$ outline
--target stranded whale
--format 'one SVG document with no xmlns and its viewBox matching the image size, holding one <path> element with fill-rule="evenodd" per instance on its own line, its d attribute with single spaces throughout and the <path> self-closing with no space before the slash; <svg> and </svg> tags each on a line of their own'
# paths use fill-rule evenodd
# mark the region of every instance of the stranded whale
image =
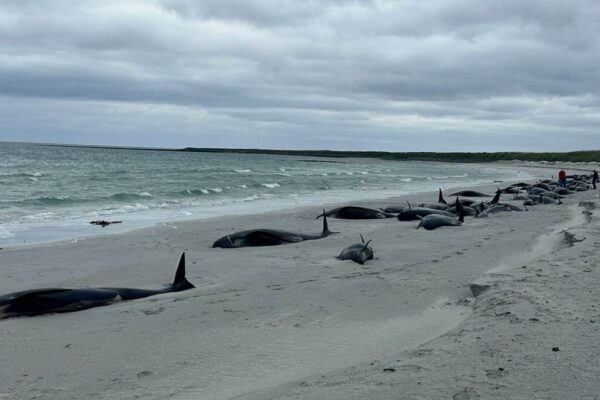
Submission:
<svg viewBox="0 0 600 400">
<path fill-rule="evenodd" d="M 369 245 L 371 240 L 365 243 L 364 239 L 361 234 L 361 243 L 356 243 L 344 248 L 340 254 L 336 258 L 343 260 L 349 259 L 353 261 L 362 265 L 368 260 L 373 259 L 373 249 Z"/>
<path fill-rule="evenodd" d="M 431 214 L 424 217 L 420 217 L 420 222 L 416 229 L 422 227 L 427 230 L 433 230 L 439 227 L 444 226 L 459 226 L 463 223 L 458 220 L 458 219 L 442 215 Z"/>
<path fill-rule="evenodd" d="M 469 190 L 463 190 L 465 191 L 460 191 L 452 194 L 449 196 L 454 196 L 473 197 L 491 197 L 490 195 L 475 191 Z"/>
<path fill-rule="evenodd" d="M 229 248 L 267 246 L 271 246 L 299 242 L 307 240 L 314 240 L 324 238 L 336 232 L 332 232 L 328 229 L 328 225 L 325 210 L 323 210 L 323 229 L 321 233 L 312 235 L 272 229 L 257 229 L 242 231 L 224 236 L 214 242 L 212 247 Z"/>
<path fill-rule="evenodd" d="M 392 218 L 396 216 L 390 213 L 383 211 L 364 207 L 354 206 L 344 206 L 325 212 L 317 217 L 318 219 L 322 216 L 330 216 L 341 219 L 377 219 Z"/>
<path fill-rule="evenodd" d="M 155 290 L 128 288 L 55 288 L 37 289 L 11 293 L 0 296 L 0 319 L 23 316 L 32 316 L 50 313 L 56 313 L 71 312 L 109 304 L 120 301 L 139 299 L 164 293 L 184 291 L 196 287 L 185 278 L 185 253 L 182 253 L 173 283 L 161 289 Z"/>
</svg>

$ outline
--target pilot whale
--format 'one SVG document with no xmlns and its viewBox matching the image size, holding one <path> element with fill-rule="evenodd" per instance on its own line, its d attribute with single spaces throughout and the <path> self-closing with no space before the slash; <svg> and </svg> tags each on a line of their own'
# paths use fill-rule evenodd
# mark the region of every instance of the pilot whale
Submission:
<svg viewBox="0 0 600 400">
<path fill-rule="evenodd" d="M 333 217 L 341 219 L 377 219 L 392 218 L 396 216 L 394 214 L 383 211 L 364 207 L 354 206 L 346 206 L 342 207 L 339 207 L 319 215 L 317 219 L 324 215 Z"/>
<path fill-rule="evenodd" d="M 312 235 L 272 229 L 257 229 L 242 231 L 224 236 L 214 242 L 212 247 L 229 248 L 267 246 L 271 246 L 299 242 L 307 240 L 314 240 L 324 238 L 336 232 L 331 232 L 328 228 L 327 218 L 325 210 L 323 210 L 323 228 L 321 233 Z"/>
<path fill-rule="evenodd" d="M 182 253 L 173 283 L 161 289 L 153 290 L 129 288 L 56 288 L 36 289 L 11 293 L 0 296 L 0 319 L 24 316 L 34 316 L 42 314 L 72 312 L 105 305 L 121 301 L 138 299 L 165 293 L 184 291 L 196 287 L 185 278 L 185 253 Z"/>
<path fill-rule="evenodd" d="M 366 244 L 362 235 L 360 235 L 362 243 L 356 243 L 344 248 L 341 252 L 336 258 L 342 260 L 347 260 L 349 259 L 357 263 L 362 265 L 368 260 L 373 259 L 373 249 L 368 245 L 372 242 L 370 239 Z"/>
<path fill-rule="evenodd" d="M 463 190 L 465 191 L 460 191 L 452 194 L 449 196 L 453 196 L 472 197 L 491 197 L 490 195 L 486 194 L 477 191 L 467 190 Z"/>
<path fill-rule="evenodd" d="M 418 224 L 417 229 L 421 227 L 427 230 L 433 230 L 439 227 L 444 226 L 459 226 L 463 224 L 458 219 L 442 215 L 431 214 L 423 217 L 419 217 L 420 223 Z"/>
</svg>

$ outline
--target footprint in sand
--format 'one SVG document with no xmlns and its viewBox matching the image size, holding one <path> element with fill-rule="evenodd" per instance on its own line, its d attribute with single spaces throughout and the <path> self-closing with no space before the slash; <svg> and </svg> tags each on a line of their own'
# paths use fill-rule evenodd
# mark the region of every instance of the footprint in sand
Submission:
<svg viewBox="0 0 600 400">
<path fill-rule="evenodd" d="M 142 310 L 142 312 L 146 315 L 155 315 L 160 313 L 164 311 L 165 309 L 162 307 L 160 307 L 156 309 L 152 309 Z"/>
<path fill-rule="evenodd" d="M 141 378 L 143 378 L 151 375 L 154 374 L 150 371 L 144 370 L 146 371 L 142 371 L 136 374 L 138 379 Z"/>
<path fill-rule="evenodd" d="M 493 370 L 486 370 L 486 376 L 491 379 L 498 379 L 502 378 L 507 375 L 508 375 L 508 373 L 504 368 L 500 367 L 500 368 Z"/>
<path fill-rule="evenodd" d="M 459 392 L 457 393 L 453 396 L 453 400 L 465 400 L 478 399 L 481 397 L 480 396 L 474 389 L 470 387 L 466 387 Z"/>
</svg>

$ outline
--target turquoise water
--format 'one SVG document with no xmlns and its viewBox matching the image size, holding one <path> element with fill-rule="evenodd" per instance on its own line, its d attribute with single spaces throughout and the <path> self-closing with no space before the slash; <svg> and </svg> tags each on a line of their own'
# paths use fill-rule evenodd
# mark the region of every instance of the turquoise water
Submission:
<svg viewBox="0 0 600 400">
<path fill-rule="evenodd" d="M 529 175 L 513 170 L 474 165 L 391 161 L 367 159 L 333 159 L 297 156 L 197 153 L 50 146 L 0 142 L 0 245 L 31 243 L 75 238 L 101 233 L 108 233 L 152 225 L 158 222 L 260 212 L 280 208 L 393 196 L 402 194 L 435 190 L 439 187 L 466 186 L 490 183 L 495 180 L 528 179 Z M 111 226 L 103 230 L 87 223 L 95 219 L 123 220 L 123 224 Z"/>
</svg>

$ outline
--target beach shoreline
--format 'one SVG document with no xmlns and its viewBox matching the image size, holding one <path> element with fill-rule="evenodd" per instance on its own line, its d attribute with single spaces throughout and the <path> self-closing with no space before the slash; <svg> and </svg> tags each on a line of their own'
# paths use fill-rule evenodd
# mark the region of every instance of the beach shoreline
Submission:
<svg viewBox="0 0 600 400">
<path fill-rule="evenodd" d="M 156 229 L 162 226 L 174 223 L 194 223 L 202 221 L 217 220 L 221 218 L 248 216 L 271 213 L 292 213 L 296 210 L 331 208 L 347 204 L 335 201 L 321 202 L 317 201 L 299 205 L 293 205 L 289 204 L 282 206 L 270 204 L 275 210 L 267 210 L 267 205 L 247 209 L 242 212 L 229 211 L 225 214 L 218 214 L 214 216 L 195 217 L 187 216 L 164 218 L 154 221 L 150 220 L 142 223 L 134 219 L 128 221 L 126 216 L 115 216 L 99 217 L 95 219 L 118 220 L 123 222 L 105 227 L 91 226 L 85 221 L 80 221 L 81 225 L 71 227 L 69 232 L 61 232 L 64 228 L 60 226 L 55 227 L 58 235 L 63 237 L 50 239 L 51 235 L 45 234 L 37 240 L 20 243 L 15 243 L 11 237 L 5 238 L 4 243 L 0 239 L 0 248 L 6 249 L 17 248 L 33 248 L 39 246 L 54 245 L 80 241 L 110 235 L 120 235 L 147 229 Z M 382 203 L 391 204 L 405 198 L 409 200 L 421 198 L 423 196 L 433 196 L 435 192 L 428 190 L 421 190 L 412 192 L 401 192 L 395 195 L 388 193 L 374 197 L 367 194 L 363 198 L 349 200 L 349 203 L 357 205 L 361 204 L 365 205 Z M 524 180 L 529 181 L 543 177 L 547 174 L 547 167 L 536 165 L 513 165 L 509 163 L 494 163 L 470 164 L 482 168 L 494 168 L 508 170 L 515 170 L 519 173 L 524 172 L 528 175 Z M 491 190 L 503 182 L 491 182 L 487 184 L 456 185 L 448 187 L 442 185 L 443 189 L 448 191 L 483 188 Z M 53 227 L 40 226 L 40 229 L 46 230 Z"/>
<path fill-rule="evenodd" d="M 568 253 L 591 251 L 594 224 L 585 227 L 579 219 L 577 203 L 597 196 L 593 191 L 568 196 L 564 206 L 535 206 L 527 213 L 516 213 L 485 219 L 468 219 L 464 226 L 433 231 L 415 230 L 416 224 L 395 219 L 355 221 L 329 219 L 330 229 L 341 232 L 322 240 L 264 248 L 210 249 L 214 239 L 239 230 L 263 227 L 318 233 L 322 222 L 315 219 L 321 207 L 311 206 L 256 214 L 167 223 L 126 233 L 39 245 L 9 247 L 0 251 L 4 277 L 0 285 L 1 293 L 38 287 L 120 286 L 151 287 L 170 281 L 180 251 L 187 251 L 189 279 L 197 289 L 73 313 L 0 321 L 0 331 L 7 350 L 0 361 L 2 372 L 0 394 L 8 398 L 125 398 L 228 398 L 383 398 L 414 398 L 448 398 L 460 393 L 473 398 L 500 393 L 507 398 L 525 397 L 532 392 L 501 383 L 499 389 L 491 389 L 494 382 L 515 380 L 518 373 L 488 373 L 453 386 L 448 383 L 455 376 L 472 374 L 476 365 L 487 371 L 492 366 L 481 366 L 481 355 L 460 348 L 467 338 L 477 344 L 477 323 L 486 328 L 486 347 L 506 339 L 514 326 L 530 329 L 528 321 L 513 309 L 517 285 L 534 284 L 536 274 L 542 274 L 547 285 L 550 272 L 531 267 L 519 271 L 520 263 L 535 264 L 552 257 L 568 257 L 575 270 L 587 260 Z M 373 241 L 376 258 L 363 266 L 334 258 L 343 247 L 357 241 L 360 233 Z M 352 203 L 376 207 L 395 203 L 433 201 L 438 197 L 432 192 Z M 554 254 L 561 228 L 575 226 L 587 240 Z M 473 282 L 493 288 L 474 300 L 470 287 Z M 587 276 L 586 286 L 597 282 L 597 269 L 576 272 Z M 521 359 L 523 368 L 541 367 L 537 358 L 530 364 Z M 474 188 L 491 193 L 496 186 L 492 184 Z M 563 298 L 573 281 L 557 289 Z M 594 300 L 580 293 L 589 310 Z M 553 275 L 562 274 L 558 262 Z M 461 366 L 453 372 L 450 364 Z M 520 322 L 511 322 L 517 314 Z"/>
<path fill-rule="evenodd" d="M 322 163 L 327 159 L 315 159 L 316 163 L 306 163 L 294 156 L 241 154 L 223 155 L 218 154 L 158 152 L 150 154 L 122 150 L 78 149 L 72 151 L 23 144 L 0 147 L 0 153 L 5 162 L 0 167 L 0 185 L 6 188 L 0 201 L 0 247 L 74 239 L 110 233 L 120 233 L 164 223 L 210 218 L 228 215 L 249 215 L 277 209 L 282 210 L 337 202 L 339 198 L 348 201 L 361 201 L 411 193 L 435 190 L 441 185 L 446 187 L 476 185 L 499 180 L 532 178 L 517 167 L 483 164 L 452 164 L 392 161 L 348 158 L 341 164 Z M 124 221 L 104 229 L 88 224 L 94 220 Z"/>
</svg>

